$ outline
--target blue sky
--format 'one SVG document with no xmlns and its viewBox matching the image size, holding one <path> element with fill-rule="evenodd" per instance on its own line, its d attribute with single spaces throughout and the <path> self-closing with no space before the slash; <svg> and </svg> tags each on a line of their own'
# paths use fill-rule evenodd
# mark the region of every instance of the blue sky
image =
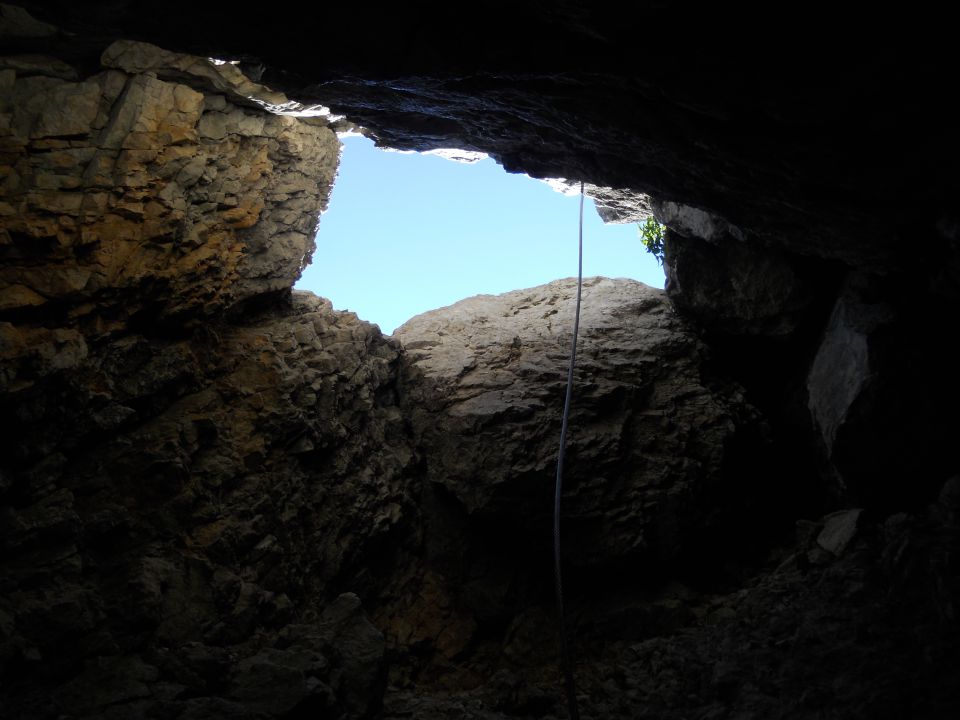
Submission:
<svg viewBox="0 0 960 720">
<path fill-rule="evenodd" d="M 388 333 L 414 315 L 481 293 L 497 294 L 576 275 L 578 197 L 559 194 L 546 184 L 521 175 L 508 174 L 490 158 L 469 165 L 430 155 L 387 152 L 376 149 L 370 139 L 346 136 L 340 170 L 327 211 L 321 218 L 314 257 L 297 286 L 330 299 L 336 309 L 351 310 Z M 587 198 L 584 222 L 584 276 L 630 277 L 662 288 L 663 271 L 639 241 L 636 224 L 604 225 Z"/>
</svg>

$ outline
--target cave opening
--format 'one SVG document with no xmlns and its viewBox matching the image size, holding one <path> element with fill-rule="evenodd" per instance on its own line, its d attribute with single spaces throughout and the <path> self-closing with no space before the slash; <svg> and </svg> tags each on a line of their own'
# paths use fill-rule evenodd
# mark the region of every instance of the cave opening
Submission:
<svg viewBox="0 0 960 720">
<path fill-rule="evenodd" d="M 585 718 L 958 717 L 960 484 L 953 442 L 960 391 L 949 341 L 956 317 L 960 260 L 951 134 L 940 74 L 893 42 L 889 59 L 863 54 L 850 66 L 824 41 L 815 57 L 794 50 L 775 27 L 741 44 L 714 21 L 702 40 L 695 30 L 704 17 L 578 11 L 565 4 L 482 14 L 461 28 L 462 10 L 375 13 L 358 25 L 353 7 L 318 6 L 316 15 L 234 13 L 114 1 L 104 4 L 49 3 L 48 20 L 70 22 L 64 34 L 0 5 L 0 22 L 25 32 L 0 65 L 0 263 L 0 418 L 7 420 L 0 459 L 0 700 L 3 717 L 299 718 L 560 718 L 548 514 L 575 285 L 567 278 L 575 269 L 576 203 L 483 160 L 470 168 L 422 155 L 377 153 L 385 162 L 429 162 L 466 180 L 433 179 L 480 202 L 469 206 L 420 184 L 409 171 L 360 169 L 362 210 L 332 231 L 343 200 L 355 139 L 314 254 L 317 215 L 327 204 L 341 148 L 335 133 L 352 122 L 396 148 L 485 147 L 511 171 L 647 190 L 665 232 L 666 293 L 631 280 L 587 279 L 564 499 L 567 603 Z M 308 293 L 289 293 L 308 253 L 327 275 L 315 290 L 389 330 L 393 324 L 336 292 L 335 282 L 396 307 L 424 288 L 453 287 L 451 294 L 401 312 L 398 320 L 475 292 L 495 292 L 411 319 L 392 336 Z M 487 167 L 514 197 L 529 186 L 561 204 L 523 224 L 469 179 Z M 618 264 L 586 274 L 631 275 L 630 252 L 649 262 L 630 220 L 622 250 L 587 228 L 588 263 L 610 248 Z M 504 220 L 523 236 L 499 248 L 486 219 Z M 443 210 L 451 215 L 432 250 L 420 237 Z M 468 288 L 460 267 L 504 284 Z M 293 97 L 247 92 L 262 77 Z M 427 35 L 429 18 L 456 20 L 444 34 Z M 385 220 L 372 245 L 361 220 Z M 209 66 L 210 53 L 246 60 Z M 327 114 L 297 102 L 330 102 Z M 528 268 L 543 276 L 506 281 Z"/>
<path fill-rule="evenodd" d="M 577 207 L 575 192 L 558 182 L 547 184 L 524 175 L 506 173 L 491 157 L 460 151 L 422 153 L 387 151 L 377 148 L 370 139 L 354 133 L 344 135 L 341 162 L 328 210 L 321 220 L 312 261 L 295 287 L 329 298 L 337 309 L 352 310 L 388 334 L 412 316 L 479 294 L 496 294 L 539 285 L 574 274 Z M 605 224 L 594 210 L 585 214 L 586 276 L 627 277 L 662 289 L 665 276 L 656 259 L 644 250 L 635 223 Z"/>
</svg>

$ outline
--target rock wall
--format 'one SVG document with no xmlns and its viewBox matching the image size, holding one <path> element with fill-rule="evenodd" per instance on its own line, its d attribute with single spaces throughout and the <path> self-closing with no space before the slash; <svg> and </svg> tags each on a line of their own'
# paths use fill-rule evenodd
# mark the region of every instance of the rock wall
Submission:
<svg viewBox="0 0 960 720">
<path fill-rule="evenodd" d="M 578 392 L 571 422 L 576 430 L 570 439 L 568 511 L 574 540 L 568 551 L 572 562 L 586 564 L 652 555 L 661 562 L 674 562 L 695 528 L 703 523 L 703 498 L 719 480 L 725 452 L 737 430 L 751 422 L 751 412 L 737 387 L 718 383 L 708 387 L 707 352 L 661 293 L 638 282 L 592 278 L 585 282 L 577 372 Z M 576 282 L 567 280 L 496 296 L 480 296 L 417 317 L 396 330 L 416 373 L 408 397 L 427 457 L 426 477 L 454 496 L 472 516 L 487 516 L 505 532 L 508 524 L 523 532 L 511 542 L 526 546 L 538 534 L 549 538 L 550 478 L 555 466 L 557 419 L 564 392 Z"/>
<path fill-rule="evenodd" d="M 205 77 L 197 70 L 158 66 L 147 73 L 125 70 L 160 52 L 148 46 L 120 42 L 104 51 L 104 71 L 82 78 L 65 62 L 40 56 L 16 56 L 4 61 L 1 77 L 0 139 L 4 174 L 0 192 L 2 276 L 0 355 L 11 372 L 0 379 L 5 387 L 76 365 L 97 339 L 154 323 L 175 326 L 194 324 L 254 298 L 288 289 L 312 254 L 319 211 L 325 207 L 338 158 L 339 142 L 326 126 L 269 114 L 221 93 L 205 92 Z M 216 74 L 211 62 L 192 58 L 192 64 Z"/>
<path fill-rule="evenodd" d="M 298 297 L 284 309 L 243 324 L 208 326 L 198 334 L 174 340 L 130 333 L 103 345 L 59 381 L 4 396 L 4 410 L 19 423 L 20 457 L 4 456 L 2 651 L 5 713 L 12 717 L 102 716 L 279 717 L 291 712 L 342 712 L 361 717 L 377 706 L 382 680 L 383 637 L 360 612 L 360 599 L 337 589 L 364 587 L 357 576 L 369 571 L 371 552 L 387 543 L 405 513 L 404 470 L 411 455 L 392 393 L 399 349 L 371 327 L 311 296 Z"/>
<path fill-rule="evenodd" d="M 497 298 L 482 298 L 414 320 L 393 339 L 314 296 L 287 292 L 310 252 L 318 213 L 326 202 L 339 148 L 326 124 L 270 114 L 282 101 L 223 66 L 129 41 L 108 46 L 92 75 L 50 56 L 5 60 L 7 131 L 2 412 L 14 421 L 4 436 L 0 647 L 5 715 L 25 717 L 214 717 L 367 716 L 377 713 L 388 676 L 396 687 L 467 682 L 508 662 L 547 668 L 554 652 L 531 641 L 549 622 L 548 507 L 573 287 L 570 280 Z M 741 495 L 714 507 L 711 500 L 731 491 L 733 445 L 763 424 L 735 384 L 711 375 L 708 351 L 660 293 L 633 282 L 589 281 L 569 490 L 572 561 L 584 578 L 636 563 L 662 575 L 731 522 Z M 580 593 L 577 602 L 606 637 L 624 610 L 605 607 L 606 590 Z"/>
<path fill-rule="evenodd" d="M 565 386 L 576 282 L 566 279 L 531 289 L 474 298 L 413 318 L 395 332 L 406 351 L 403 401 L 422 457 L 424 554 L 403 596 L 415 598 L 387 611 L 386 624 L 404 644 L 420 640 L 420 654 L 437 653 L 435 672 L 462 673 L 464 667 L 504 656 L 521 663 L 553 661 L 554 643 L 537 643 L 538 632 L 552 633 L 551 526 L 557 437 Z M 596 605 L 632 583 L 612 579 L 622 567 L 643 568 L 648 574 L 681 573 L 682 559 L 703 548 L 705 537 L 723 534 L 741 490 L 734 472 L 736 436 L 748 434 L 759 422 L 736 385 L 709 377 L 707 352 L 659 291 L 634 281 L 591 278 L 585 284 L 575 403 L 571 419 L 565 498 L 566 555 L 578 580 L 592 577 L 592 590 L 573 590 L 578 602 Z M 431 617 L 430 627 L 447 628 L 431 639 L 414 626 L 420 617 Z M 609 608 L 591 608 L 592 623 L 613 625 Z M 474 644 L 485 645 L 490 657 L 471 660 Z"/>
<path fill-rule="evenodd" d="M 389 542 L 405 512 L 404 473 L 412 455 L 393 391 L 400 349 L 370 326 L 311 296 L 290 298 L 289 289 L 312 252 L 319 213 L 327 203 L 340 145 L 324 122 L 272 115 L 239 92 L 230 74 L 205 59 L 177 56 L 137 43 L 116 43 L 103 52 L 102 68 L 90 75 L 52 56 L 20 55 L 2 60 L 2 231 L 0 235 L 0 409 L 5 425 L 0 476 L 2 714 L 6 717 L 274 717 L 311 712 L 364 717 L 377 709 L 383 689 L 383 640 L 347 589 L 363 589 L 370 551 Z"/>
<path fill-rule="evenodd" d="M 327 100 L 389 145 L 422 149 L 453 144 L 491 152 L 512 170 L 587 180 L 621 217 L 652 212 L 667 224 L 667 295 L 629 282 L 588 281 L 564 517 L 570 621 L 585 714 L 608 717 L 951 717 L 957 714 L 958 511 L 953 409 L 960 398 L 949 345 L 960 299 L 953 129 L 938 108 L 936 52 L 910 57 L 913 76 L 885 51 L 844 64 L 833 44 L 814 59 L 776 38 L 761 48 L 719 31 L 718 18 L 642 4 L 625 16 L 565 5 L 509 8 L 509 24 L 491 12 L 460 28 L 461 7 L 370 16 L 362 31 L 336 23 L 354 8 L 323 8 L 322 23 L 278 13 L 225 15 L 219 7 L 110 3 L 26 3 L 67 31 L 0 5 L 0 462 L 0 716 L 20 718 L 556 717 L 559 713 L 549 536 L 550 495 L 572 301 L 571 281 L 463 303 L 413 320 L 395 338 L 290 287 L 308 257 L 337 163 L 335 125 L 294 102 L 251 79 L 294 90 L 300 102 Z M 636 21 L 644 12 L 686 36 L 652 32 L 639 60 Z M 324 52 L 316 51 L 316 28 L 335 26 Z M 155 40 L 195 56 L 169 52 L 124 36 Z"/>
</svg>

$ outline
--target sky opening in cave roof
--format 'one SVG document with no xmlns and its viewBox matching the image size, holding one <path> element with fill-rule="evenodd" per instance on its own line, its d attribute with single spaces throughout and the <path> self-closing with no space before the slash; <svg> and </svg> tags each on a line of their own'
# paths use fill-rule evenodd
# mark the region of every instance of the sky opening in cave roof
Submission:
<svg viewBox="0 0 960 720">
<path fill-rule="evenodd" d="M 560 194 L 545 183 L 505 171 L 488 157 L 469 164 L 452 161 L 436 154 L 402 153 L 379 150 L 366 137 L 345 136 L 340 168 L 328 208 L 321 219 L 313 261 L 295 287 L 329 298 L 336 309 L 352 311 L 389 333 L 413 316 L 477 294 L 497 294 L 576 275 L 578 196 Z M 633 278 L 662 289 L 665 277 L 655 258 L 642 247 L 635 224 L 604 225 L 587 197 L 584 216 L 584 275 Z"/>
</svg>

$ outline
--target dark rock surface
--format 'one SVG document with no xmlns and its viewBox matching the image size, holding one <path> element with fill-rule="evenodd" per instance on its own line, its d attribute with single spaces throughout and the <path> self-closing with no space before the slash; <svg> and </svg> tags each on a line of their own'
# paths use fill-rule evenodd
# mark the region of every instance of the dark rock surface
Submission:
<svg viewBox="0 0 960 720">
<path fill-rule="evenodd" d="M 781 550 L 772 564 L 733 593 L 702 595 L 678 587 L 659 601 L 687 614 L 685 627 L 661 625 L 655 637 L 607 642 L 600 653 L 584 652 L 578 667 L 581 715 L 588 718 L 845 718 L 852 717 L 937 719 L 951 717 L 960 701 L 956 679 L 958 656 L 955 616 L 960 588 L 956 575 L 958 482 L 956 477 L 944 486 L 938 500 L 916 514 L 896 514 L 883 521 L 861 519 L 846 545 L 835 554 L 825 551 L 818 541 L 835 516 L 798 524 L 797 540 Z M 415 717 L 430 720 L 459 717 L 487 720 L 514 718 L 565 717 L 552 675 L 528 670 L 499 672 L 484 685 L 468 691 L 408 692 L 388 693 L 385 718 Z M 858 516 L 856 510 L 839 516 Z"/>
<path fill-rule="evenodd" d="M 809 407 L 827 459 L 852 498 L 889 509 L 926 502 L 941 482 L 955 472 L 955 409 L 960 401 L 960 380 L 952 370 L 952 336 L 942 330 L 953 321 L 953 307 L 927 301 L 906 278 L 874 278 L 855 274 L 847 279 L 830 317 L 806 379 Z"/>
<path fill-rule="evenodd" d="M 297 296 L 290 307 L 249 324 L 222 325 L 176 341 L 132 334 L 103 345 L 57 383 L 2 396 L 3 414 L 15 422 L 5 437 L 0 615 L 5 619 L 0 654 L 5 664 L 2 701 L 8 717 L 100 716 L 107 706 L 117 715 L 218 716 L 228 710 L 242 717 L 280 717 L 296 708 L 363 716 L 378 704 L 384 647 L 382 636 L 365 618 L 356 595 L 337 598 L 338 588 L 359 588 L 405 514 L 404 473 L 412 454 L 393 395 L 399 349 L 371 327 L 311 296 Z"/>
<path fill-rule="evenodd" d="M 682 225 L 688 234 L 671 228 L 665 243 L 666 290 L 675 304 L 715 336 L 748 336 L 787 340 L 805 325 L 823 320 L 816 313 L 825 302 L 832 299 L 836 291 L 837 271 L 821 264 L 776 250 L 758 251 L 757 247 L 733 236 L 726 228 L 718 231 L 711 227 L 699 227 L 704 235 L 692 234 L 693 229 Z"/>
</svg>

